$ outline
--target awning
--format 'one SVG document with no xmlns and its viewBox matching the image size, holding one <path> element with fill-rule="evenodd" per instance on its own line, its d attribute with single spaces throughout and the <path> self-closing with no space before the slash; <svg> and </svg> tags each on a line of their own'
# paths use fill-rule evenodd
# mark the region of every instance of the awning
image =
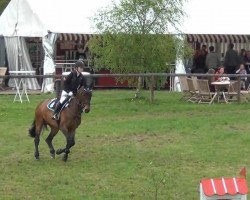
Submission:
<svg viewBox="0 0 250 200">
<path fill-rule="evenodd" d="M 187 41 L 191 43 L 193 42 L 206 43 L 248 43 L 249 39 L 250 39 L 250 35 L 237 35 L 219 34 L 186 34 L 187 38 Z"/>
<path fill-rule="evenodd" d="M 61 41 L 80 41 L 82 40 L 87 41 L 91 38 L 95 36 L 94 34 L 81 34 L 65 33 L 60 33 L 59 36 L 58 40 Z"/>
</svg>

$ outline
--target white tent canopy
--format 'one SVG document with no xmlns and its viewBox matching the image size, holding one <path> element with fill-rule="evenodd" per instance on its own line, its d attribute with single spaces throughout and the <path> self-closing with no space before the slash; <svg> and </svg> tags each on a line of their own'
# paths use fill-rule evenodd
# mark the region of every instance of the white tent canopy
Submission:
<svg viewBox="0 0 250 200">
<path fill-rule="evenodd" d="M 90 15 L 91 9 L 83 11 L 83 1 L 77 0 L 73 0 L 69 1 L 65 0 L 11 0 L 10 2 L 0 17 L 0 36 L 4 36 L 6 46 L 12 46 L 14 50 L 17 46 L 21 44 L 16 41 L 22 41 L 18 39 L 6 39 L 9 38 L 32 37 L 39 37 L 43 38 L 43 44 L 45 53 L 44 64 L 44 74 L 52 74 L 55 70 L 55 65 L 53 59 L 53 53 L 55 40 L 56 36 L 55 33 L 88 33 L 90 29 L 90 24 L 87 17 Z M 8 62 L 16 65 L 10 65 L 10 70 L 21 70 L 20 63 L 15 61 L 22 60 L 29 54 L 27 52 L 23 52 L 26 48 L 18 47 L 19 51 L 7 50 L 8 58 L 13 60 Z M 28 71 L 32 70 L 30 58 L 26 59 L 26 65 L 22 67 Z M 52 79 L 46 80 L 42 87 L 46 93 L 47 86 L 52 84 Z M 36 89 L 39 87 L 37 81 L 32 84 L 28 84 L 31 89 Z M 52 49 L 52 52 L 49 52 L 48 49 Z"/>
<path fill-rule="evenodd" d="M 42 37 L 46 35 L 47 33 L 46 27 L 36 13 L 33 12 L 32 8 L 27 0 L 12 0 L 8 5 L 2 14 L 0 18 L 0 35 L 11 37 L 14 36 L 35 37 Z"/>
<path fill-rule="evenodd" d="M 11 0 L 10 2 L 2 14 L 0 18 L 0 35 L 9 36 L 39 37 L 43 37 L 48 34 L 48 31 L 56 33 L 91 33 L 91 26 L 89 18 L 96 10 L 92 7 L 87 6 L 87 2 L 83 0 L 70 0 L 72 1 L 64 0 Z"/>
</svg>

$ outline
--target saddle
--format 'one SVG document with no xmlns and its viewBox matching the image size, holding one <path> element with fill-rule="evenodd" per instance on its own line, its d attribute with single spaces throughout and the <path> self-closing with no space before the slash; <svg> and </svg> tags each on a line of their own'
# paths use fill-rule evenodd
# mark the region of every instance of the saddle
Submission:
<svg viewBox="0 0 250 200">
<path fill-rule="evenodd" d="M 55 111 L 55 107 L 57 103 L 59 100 L 60 99 L 55 98 L 53 99 L 48 103 L 47 108 L 52 111 L 54 112 Z M 65 107 L 68 107 L 70 100 L 71 102 L 72 97 L 68 98 L 63 102 L 63 103 L 58 114 L 59 117 L 60 115 L 60 114 Z"/>
</svg>

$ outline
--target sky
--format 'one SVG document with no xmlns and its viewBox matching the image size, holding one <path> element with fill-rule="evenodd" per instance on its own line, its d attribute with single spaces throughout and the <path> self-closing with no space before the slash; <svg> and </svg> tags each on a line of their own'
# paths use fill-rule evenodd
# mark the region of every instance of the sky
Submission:
<svg viewBox="0 0 250 200">
<path fill-rule="evenodd" d="M 249 27 L 250 19 L 249 15 L 250 13 L 250 0 L 239 0 L 235 1 L 229 0 L 187 0 L 184 6 L 184 9 L 187 14 L 187 16 L 184 20 L 181 30 L 186 33 L 203 34 L 250 34 L 250 25 Z M 84 0 L 80 0 L 86 2 L 87 9 L 84 8 L 86 15 L 91 16 L 99 9 L 109 5 L 112 0 L 89 0 L 91 1 Z M 91 32 L 94 31 L 89 27 L 91 27 L 91 23 L 87 20 L 85 23 Z M 119 0 L 115 1 L 119 3 Z"/>
<path fill-rule="evenodd" d="M 32 5 L 33 8 L 35 8 L 38 15 L 41 15 L 44 21 L 49 22 L 48 25 L 51 26 L 51 30 L 61 32 L 67 32 L 71 29 L 71 32 L 86 33 L 91 33 L 94 31 L 92 23 L 90 19 L 99 9 L 104 8 L 110 4 L 112 0 L 28 0 Z M 48 12 L 44 13 L 44 11 L 45 10 Z"/>
<path fill-rule="evenodd" d="M 229 0 L 190 0 L 186 4 L 184 9 L 188 15 L 184 23 L 183 27 L 183 31 L 187 33 L 196 33 L 196 34 L 200 33 L 223 34 L 250 34 L 249 18 L 250 8 L 250 0 L 239 0 L 235 1 Z"/>
<path fill-rule="evenodd" d="M 184 10 L 187 14 L 187 16 L 184 20 L 181 30 L 185 33 L 190 33 L 197 34 L 201 33 L 206 34 L 250 34 L 249 18 L 250 8 L 250 0 L 239 0 L 235 1 L 229 0 L 187 0 L 184 6 Z M 67 32 L 90 33 L 94 33 L 93 25 L 90 19 L 98 10 L 109 6 L 112 2 L 112 0 L 28 0 L 36 10 L 36 13 L 43 16 L 43 20 L 47 22 L 50 29 L 54 32 Z M 119 2 L 119 0 L 114 1 Z"/>
</svg>

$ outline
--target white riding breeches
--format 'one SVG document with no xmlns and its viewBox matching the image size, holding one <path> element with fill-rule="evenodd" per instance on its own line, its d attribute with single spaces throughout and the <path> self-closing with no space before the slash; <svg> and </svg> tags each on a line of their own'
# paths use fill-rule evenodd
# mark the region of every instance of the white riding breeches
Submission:
<svg viewBox="0 0 250 200">
<path fill-rule="evenodd" d="M 65 100 L 66 98 L 70 96 L 69 93 L 65 92 L 67 91 L 62 90 L 60 101 L 61 105 Z"/>
</svg>

